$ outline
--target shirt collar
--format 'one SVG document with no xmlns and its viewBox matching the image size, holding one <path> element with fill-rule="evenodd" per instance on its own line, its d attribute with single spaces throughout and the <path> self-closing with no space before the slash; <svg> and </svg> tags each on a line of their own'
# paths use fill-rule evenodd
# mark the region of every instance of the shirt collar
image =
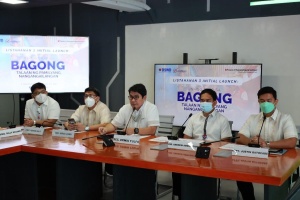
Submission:
<svg viewBox="0 0 300 200">
<path fill-rule="evenodd" d="M 276 119 L 278 115 L 278 110 L 276 107 L 274 113 L 270 116 L 273 120 L 277 120 Z M 261 112 L 260 117 L 260 119 L 263 119 L 263 112 Z"/>
<path fill-rule="evenodd" d="M 216 110 L 215 108 L 214 111 L 211 113 L 210 113 L 208 117 L 214 117 L 215 116 L 217 111 Z M 203 115 L 203 111 L 202 111 L 200 116 L 204 118 L 207 118 Z"/>
</svg>

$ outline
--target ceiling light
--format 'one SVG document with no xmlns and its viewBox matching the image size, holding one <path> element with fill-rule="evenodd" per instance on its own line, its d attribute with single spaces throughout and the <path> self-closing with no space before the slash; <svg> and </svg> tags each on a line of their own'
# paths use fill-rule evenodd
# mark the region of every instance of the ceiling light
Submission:
<svg viewBox="0 0 300 200">
<path fill-rule="evenodd" d="M 19 4 L 28 3 L 28 1 L 18 0 L 0 0 L 1 3 L 15 4 Z"/>
</svg>

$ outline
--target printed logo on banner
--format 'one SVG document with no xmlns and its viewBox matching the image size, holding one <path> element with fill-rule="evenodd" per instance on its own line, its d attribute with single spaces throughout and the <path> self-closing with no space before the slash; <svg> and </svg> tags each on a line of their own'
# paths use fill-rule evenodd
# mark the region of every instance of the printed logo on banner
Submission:
<svg viewBox="0 0 300 200">
<path fill-rule="evenodd" d="M 171 68 L 159 68 L 159 72 L 171 72 L 172 71 Z"/>
<path fill-rule="evenodd" d="M 176 73 L 180 73 L 187 72 L 187 70 L 176 68 L 178 69 L 174 69 L 173 72 Z"/>
</svg>

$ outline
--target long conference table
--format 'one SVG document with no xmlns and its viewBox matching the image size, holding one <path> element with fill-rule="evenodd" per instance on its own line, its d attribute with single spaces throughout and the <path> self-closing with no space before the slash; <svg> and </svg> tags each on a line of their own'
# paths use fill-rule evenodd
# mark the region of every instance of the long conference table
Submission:
<svg viewBox="0 0 300 200">
<path fill-rule="evenodd" d="M 42 136 L 25 134 L 0 139 L 0 199 L 101 199 L 102 193 L 102 163 L 108 163 L 135 168 L 176 172 L 182 174 L 182 199 L 207 199 L 216 198 L 216 182 L 218 178 L 259 183 L 264 184 L 264 199 L 282 199 L 287 195 L 290 177 L 300 164 L 300 149 L 289 149 L 283 156 L 271 156 L 267 159 L 233 156 L 225 158 L 212 156 L 222 149 L 218 149 L 227 142 L 214 143 L 210 145 L 211 150 L 209 159 L 195 158 L 195 152 L 175 149 L 168 149 L 161 151 L 149 149 L 160 143 L 148 141 L 154 136 L 143 138 L 139 145 L 117 144 L 113 147 L 103 147 L 100 139 L 92 138 L 83 141 L 82 138 L 98 135 L 96 131 L 77 133 L 74 138 L 52 137 L 51 129 L 47 129 Z"/>
</svg>

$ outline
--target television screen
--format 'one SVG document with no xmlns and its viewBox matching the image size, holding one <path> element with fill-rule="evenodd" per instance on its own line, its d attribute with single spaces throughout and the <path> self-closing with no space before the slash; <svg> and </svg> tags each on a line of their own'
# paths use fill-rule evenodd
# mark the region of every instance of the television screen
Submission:
<svg viewBox="0 0 300 200">
<path fill-rule="evenodd" d="M 31 85 L 37 82 L 41 82 L 45 84 L 48 91 L 52 93 L 75 92 L 83 92 L 85 88 L 89 86 L 89 37 L 53 36 L 36 36 L 14 35 L 0 35 L 0 67 L 1 71 L 0 76 L 2 83 L 0 86 L 0 93 L 30 93 L 30 89 Z"/>
<path fill-rule="evenodd" d="M 300 0 L 250 0 L 250 6 L 265 5 L 276 4 L 289 3 L 293 3 L 300 2 Z"/>
<path fill-rule="evenodd" d="M 191 113 L 195 114 L 201 111 L 200 106 L 200 94 L 203 89 L 210 88 L 216 91 L 218 103 L 216 107 L 217 111 L 226 116 L 229 121 L 233 121 L 232 130 L 239 130 L 250 114 L 255 114 L 259 113 L 259 105 L 257 99 L 257 93 L 261 86 L 262 64 L 202 64 L 193 65 L 171 64 L 155 64 L 155 104 L 157 105 L 160 115 L 174 115 L 174 126 L 181 126 L 190 114 Z"/>
</svg>

